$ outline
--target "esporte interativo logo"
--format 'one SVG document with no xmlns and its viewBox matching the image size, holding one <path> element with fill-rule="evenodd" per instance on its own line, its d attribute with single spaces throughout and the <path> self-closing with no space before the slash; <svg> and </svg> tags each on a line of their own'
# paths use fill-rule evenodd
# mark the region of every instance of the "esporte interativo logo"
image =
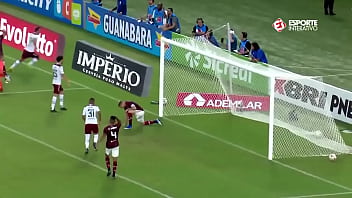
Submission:
<svg viewBox="0 0 352 198">
<path fill-rule="evenodd" d="M 282 18 L 278 18 L 272 23 L 272 27 L 278 32 L 281 32 L 287 28 L 288 28 L 288 31 L 318 31 L 318 20 L 316 19 L 296 19 L 288 20 L 288 26 L 287 24 Z"/>
</svg>

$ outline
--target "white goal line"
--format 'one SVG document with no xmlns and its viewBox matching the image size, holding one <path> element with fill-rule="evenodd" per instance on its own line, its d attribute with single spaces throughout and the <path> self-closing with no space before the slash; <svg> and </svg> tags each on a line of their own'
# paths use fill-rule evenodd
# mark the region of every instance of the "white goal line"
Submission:
<svg viewBox="0 0 352 198">
<path fill-rule="evenodd" d="M 343 195 L 352 194 L 352 192 L 350 191 L 347 192 L 333 193 L 320 194 L 308 195 L 295 196 L 283 197 L 281 198 L 305 198 L 320 197 L 325 197 L 332 196 Z"/>
<path fill-rule="evenodd" d="M 8 92 L 1 92 L 0 95 L 8 95 L 23 94 L 38 93 L 48 92 L 52 92 L 54 90 L 50 89 L 44 89 L 46 90 L 42 89 L 44 90 L 36 90 L 24 91 Z M 83 87 L 80 87 L 76 88 L 68 88 L 63 91 L 66 91 L 81 90 L 88 90 L 88 89 Z"/>
</svg>

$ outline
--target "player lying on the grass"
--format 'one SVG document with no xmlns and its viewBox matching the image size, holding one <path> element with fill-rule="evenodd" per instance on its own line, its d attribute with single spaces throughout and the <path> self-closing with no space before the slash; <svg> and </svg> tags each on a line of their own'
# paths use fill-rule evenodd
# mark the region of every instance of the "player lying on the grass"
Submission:
<svg viewBox="0 0 352 198">
<path fill-rule="evenodd" d="M 101 142 L 106 138 L 106 139 L 105 160 L 107 169 L 107 176 L 111 176 L 110 159 L 110 154 L 113 160 L 113 168 L 112 177 L 115 178 L 116 176 L 117 164 L 117 160 L 119 156 L 119 140 L 118 136 L 119 134 L 119 130 L 121 126 L 121 121 L 115 116 L 110 116 L 109 125 L 104 128 L 103 133 L 99 140 L 99 144 Z"/>
<path fill-rule="evenodd" d="M 25 60 L 29 58 L 33 58 L 32 59 L 29 63 L 29 65 L 33 65 L 34 63 L 38 61 L 39 57 L 35 52 L 37 48 L 37 42 L 39 38 L 40 28 L 41 27 L 36 27 L 33 32 L 28 35 L 28 42 L 22 53 L 21 58 L 13 63 L 9 69 L 9 73 L 11 71 L 18 65 Z"/>
<path fill-rule="evenodd" d="M 131 129 L 132 127 L 132 121 L 133 115 L 135 115 L 137 122 L 144 124 L 142 125 L 146 125 L 157 124 L 162 125 L 161 121 L 159 119 L 144 121 L 144 109 L 138 104 L 134 102 L 130 101 L 120 101 L 118 104 L 119 107 L 124 109 L 125 110 L 126 120 L 125 122 L 126 126 L 124 129 Z"/>
<path fill-rule="evenodd" d="M 100 109 L 99 107 L 95 105 L 95 101 L 94 97 L 89 99 L 89 104 L 83 108 L 82 117 L 82 118 L 85 123 L 85 152 L 87 155 L 89 151 L 90 137 L 93 132 L 93 146 L 96 151 L 97 151 L 98 134 L 99 130 L 99 125 L 101 121 L 101 114 Z"/>
<path fill-rule="evenodd" d="M 9 75 L 7 74 L 5 64 L 3 50 L 2 42 L 4 38 L 7 34 L 8 33 L 4 30 L 0 30 L 0 61 L 2 61 L 3 65 L 3 72 L 5 76 L 5 82 L 8 83 L 11 79 Z"/>
<path fill-rule="evenodd" d="M 53 94 L 50 112 L 57 112 L 55 109 L 57 98 L 57 96 L 59 96 L 60 102 L 60 110 L 64 110 L 63 111 L 67 110 L 64 106 L 64 90 L 62 86 L 62 79 L 64 79 L 69 85 L 69 81 L 64 74 L 63 65 L 62 66 L 63 60 L 63 56 L 58 56 L 56 59 L 57 63 L 52 66 L 53 78 L 52 82 L 53 88 Z"/>
</svg>

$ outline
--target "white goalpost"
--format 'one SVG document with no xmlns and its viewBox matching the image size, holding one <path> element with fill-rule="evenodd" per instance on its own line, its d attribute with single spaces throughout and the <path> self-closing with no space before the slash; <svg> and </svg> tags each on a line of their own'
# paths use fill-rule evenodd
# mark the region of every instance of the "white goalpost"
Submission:
<svg viewBox="0 0 352 198">
<path fill-rule="evenodd" d="M 325 84 L 316 79 L 303 76 L 280 69 L 249 62 L 209 43 L 200 41 L 190 38 L 183 38 L 171 40 L 161 37 L 160 64 L 159 103 L 159 117 L 170 116 L 222 113 L 231 113 L 234 117 L 234 122 L 237 117 L 268 123 L 268 128 L 262 129 L 268 133 L 268 160 L 295 157 L 326 156 L 332 153 L 337 154 L 348 153 L 352 150 L 350 146 L 346 145 L 338 129 L 332 116 L 322 110 L 319 105 L 324 99 L 324 92 L 320 93 L 313 87 L 318 87 L 323 91 Z M 166 97 L 167 103 L 163 103 Z M 315 84 L 311 87 L 306 85 Z"/>
</svg>

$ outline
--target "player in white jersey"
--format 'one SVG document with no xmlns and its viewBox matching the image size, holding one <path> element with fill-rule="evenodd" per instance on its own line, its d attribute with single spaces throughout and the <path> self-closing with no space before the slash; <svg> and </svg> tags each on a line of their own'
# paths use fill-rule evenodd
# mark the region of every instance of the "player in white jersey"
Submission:
<svg viewBox="0 0 352 198">
<path fill-rule="evenodd" d="M 92 132 L 93 134 L 93 146 L 96 151 L 97 149 L 98 136 L 99 128 L 99 124 L 101 121 L 101 114 L 100 109 L 99 107 L 95 105 L 95 101 L 94 97 L 89 99 L 89 104 L 83 108 L 82 117 L 82 118 L 85 123 L 85 153 L 87 154 L 89 150 L 90 138 Z"/>
<path fill-rule="evenodd" d="M 56 59 L 57 63 L 52 66 L 53 78 L 52 82 L 53 88 L 53 94 L 51 106 L 51 112 L 56 112 L 55 108 L 56 104 L 57 96 L 59 96 L 60 100 L 60 110 L 67 110 L 64 106 L 64 90 L 62 86 L 62 79 L 67 80 L 65 81 L 69 82 L 65 75 L 64 74 L 63 65 L 62 67 L 63 60 L 63 56 L 58 56 Z"/>
<path fill-rule="evenodd" d="M 39 40 L 40 27 L 36 27 L 33 33 L 30 33 L 28 36 L 27 44 L 23 51 L 22 55 L 20 59 L 15 61 L 11 66 L 8 71 L 10 72 L 11 71 L 18 65 L 26 59 L 31 58 L 33 59 L 29 62 L 29 65 L 33 65 L 34 63 L 38 61 L 39 57 L 36 53 L 38 38 Z"/>
</svg>

